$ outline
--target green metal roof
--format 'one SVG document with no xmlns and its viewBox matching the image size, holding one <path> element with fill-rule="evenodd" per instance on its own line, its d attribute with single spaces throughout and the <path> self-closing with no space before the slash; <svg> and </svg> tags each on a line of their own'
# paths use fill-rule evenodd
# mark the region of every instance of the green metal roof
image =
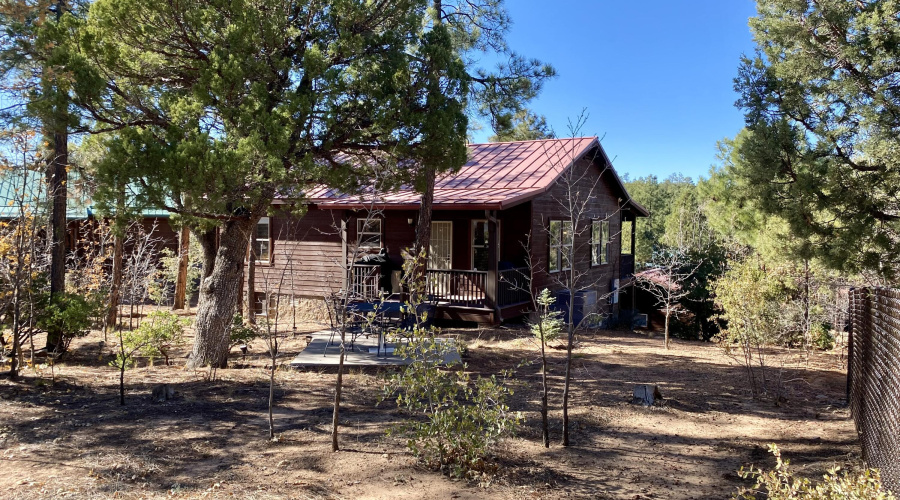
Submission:
<svg viewBox="0 0 900 500">
<path fill-rule="evenodd" d="M 44 173 L 32 170 L 24 171 L 20 169 L 9 169 L 0 171 L 0 219 L 11 219 L 19 216 L 19 201 L 24 202 L 26 209 L 31 211 L 40 210 L 49 210 L 47 199 L 47 188 L 44 182 Z M 92 199 L 83 187 L 77 174 L 70 173 L 67 194 L 67 220 L 74 220 L 86 219 L 96 214 Z M 167 210 L 149 208 L 140 212 L 145 218 L 167 218 L 171 215 Z"/>
</svg>

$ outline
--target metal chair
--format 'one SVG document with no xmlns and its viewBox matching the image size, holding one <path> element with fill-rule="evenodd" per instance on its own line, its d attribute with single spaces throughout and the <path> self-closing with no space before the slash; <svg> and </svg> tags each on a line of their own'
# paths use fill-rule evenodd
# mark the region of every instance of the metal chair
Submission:
<svg viewBox="0 0 900 500">
<path fill-rule="evenodd" d="M 330 337 L 323 350 L 323 357 L 327 355 L 327 348 L 333 344 L 335 336 L 342 337 L 342 331 L 344 336 L 349 333 L 351 335 L 350 344 L 350 348 L 352 351 L 357 336 L 363 333 L 363 322 L 355 315 L 350 313 L 345 306 L 344 297 L 337 294 L 331 294 L 325 297 L 326 307 L 329 317 L 331 333 Z"/>
</svg>

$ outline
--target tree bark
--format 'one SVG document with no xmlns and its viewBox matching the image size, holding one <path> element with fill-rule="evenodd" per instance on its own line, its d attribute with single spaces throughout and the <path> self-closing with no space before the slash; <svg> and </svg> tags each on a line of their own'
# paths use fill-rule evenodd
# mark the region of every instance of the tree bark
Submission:
<svg viewBox="0 0 900 500">
<path fill-rule="evenodd" d="M 179 240 L 179 253 L 178 270 L 175 287 L 175 291 L 173 305 L 173 310 L 186 309 L 186 295 L 188 271 L 189 259 L 190 235 L 190 231 L 187 225 L 184 225 L 181 230 Z"/>
<path fill-rule="evenodd" d="M 66 208 L 67 200 L 67 165 L 68 161 L 67 134 L 63 125 L 63 130 L 56 130 L 52 131 L 53 155 L 47 173 L 47 184 L 48 194 L 52 204 L 49 227 L 50 245 L 50 294 L 52 298 L 65 291 L 65 260 L 66 256 L 65 239 L 67 228 Z M 62 340 L 58 334 L 50 335 L 48 333 L 46 347 L 48 351 L 56 351 L 60 346 Z"/>
<path fill-rule="evenodd" d="M 245 319 L 250 324 L 256 324 L 255 311 L 255 307 L 256 303 L 255 298 L 255 261 L 256 263 L 255 246 L 257 241 L 256 230 L 251 231 L 250 247 L 247 270 L 247 313 Z"/>
<path fill-rule="evenodd" d="M 106 321 L 105 322 L 104 335 L 106 335 L 111 327 L 115 327 L 118 317 L 118 312 L 120 293 L 123 277 L 124 245 L 124 235 L 117 231 L 114 237 L 114 243 L 112 269 L 112 273 Z"/>
<path fill-rule="evenodd" d="M 205 279 L 211 275 L 214 267 L 218 248 L 217 229 L 211 229 L 203 231 L 194 231 L 194 235 L 201 246 L 202 250 L 202 263 L 201 280 Z"/>
<path fill-rule="evenodd" d="M 191 357 L 187 365 L 187 369 L 195 369 L 206 366 L 226 367 L 229 344 L 228 334 L 232 319 L 241 302 L 241 291 L 239 286 L 235 286 L 242 278 L 244 262 L 249 243 L 250 230 L 253 226 L 253 220 L 246 218 L 226 222 L 222 228 L 214 260 L 210 264 L 208 253 L 211 239 L 208 231 L 200 241 L 204 248 L 204 274 L 209 274 L 202 279 L 195 328 L 196 333 Z"/>
<path fill-rule="evenodd" d="M 429 166 L 425 166 L 423 173 L 425 185 L 421 198 L 421 202 L 416 229 L 416 237 L 414 246 L 415 256 L 417 263 L 415 267 L 415 274 L 413 278 L 416 283 L 424 283 L 431 233 L 432 211 L 436 174 L 434 167 Z M 423 299 L 414 297 L 413 300 L 420 303 Z"/>
<path fill-rule="evenodd" d="M 542 434 L 543 442 L 545 449 L 550 447 L 548 413 L 548 396 L 547 363 L 545 346 L 546 346 L 543 328 L 541 328 L 541 351 L 542 373 L 542 397 L 541 404 Z M 542 317 L 539 321 L 543 321 Z"/>
<path fill-rule="evenodd" d="M 337 375 L 335 393 L 333 405 L 332 436 L 332 452 L 339 451 L 339 418 L 342 393 L 342 380 L 344 360 L 345 359 L 344 336 L 343 328 L 342 326 L 341 339 L 341 345 Z"/>
<path fill-rule="evenodd" d="M 569 296 L 567 330 L 568 335 L 565 373 L 564 382 L 562 410 L 563 412 L 563 428 L 561 444 L 566 447 L 570 445 L 569 432 L 568 404 L 570 393 L 571 367 L 572 363 L 572 354 L 574 341 L 575 325 L 574 321 L 575 297 L 574 268 L 569 273 Z M 573 245 L 570 251 L 570 262 L 574 264 Z"/>
</svg>

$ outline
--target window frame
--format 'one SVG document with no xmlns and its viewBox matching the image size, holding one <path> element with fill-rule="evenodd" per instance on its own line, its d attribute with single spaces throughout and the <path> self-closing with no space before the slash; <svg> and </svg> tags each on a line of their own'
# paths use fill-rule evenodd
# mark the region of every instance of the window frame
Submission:
<svg viewBox="0 0 900 500">
<path fill-rule="evenodd" d="M 574 248 L 574 225 L 570 219 L 550 219 L 548 227 L 548 273 L 554 273 L 570 271 L 574 265 L 568 257 L 571 256 L 571 250 L 565 253 L 564 250 Z M 567 224 L 568 226 L 568 243 L 564 241 Z M 558 230 L 554 231 L 554 224 L 558 224 Z M 564 267 L 564 263 L 568 263 L 568 267 Z M 552 267 L 555 263 L 555 269 Z"/>
<path fill-rule="evenodd" d="M 620 224 L 620 255 L 634 255 L 632 235 L 634 231 L 634 227 L 635 221 L 623 219 Z M 625 244 L 627 240 L 629 252 L 625 253 Z M 625 229 L 626 222 L 629 226 L 630 229 L 626 234 Z"/>
<path fill-rule="evenodd" d="M 471 231 L 470 246 L 470 266 L 472 271 L 487 271 L 487 269 L 482 270 L 476 269 L 476 262 L 475 258 L 476 248 L 481 249 L 490 253 L 488 219 L 472 219 L 470 227 Z M 485 234 L 484 235 L 484 245 L 475 245 L 476 237 L 476 228 L 478 223 L 484 223 Z M 489 254 L 487 258 L 491 258 Z"/>
<path fill-rule="evenodd" d="M 383 248 L 383 226 L 381 218 L 377 217 L 371 218 L 356 218 L 356 232 L 357 245 L 359 249 L 378 249 Z M 377 244 L 374 244 L 366 242 L 366 235 L 372 236 L 377 235 Z M 377 232 L 371 230 L 365 231 L 367 224 L 377 224 Z"/>
<path fill-rule="evenodd" d="M 251 247 L 250 251 L 254 253 L 254 262 L 258 264 L 271 264 L 273 261 L 272 249 L 273 249 L 271 234 L 271 219 L 268 217 L 261 217 L 254 227 L 255 236 L 251 241 L 255 240 L 259 248 L 259 252 L 251 243 Z M 267 237 L 263 238 L 259 238 L 259 226 L 265 224 Z M 263 244 L 265 244 L 267 252 L 267 258 L 261 258 Z"/>
<path fill-rule="evenodd" d="M 610 261 L 610 254 L 611 240 L 610 235 L 611 227 L 609 217 L 601 219 L 595 219 L 591 221 L 591 242 L 590 246 L 591 260 L 591 266 L 609 265 Z"/>
</svg>

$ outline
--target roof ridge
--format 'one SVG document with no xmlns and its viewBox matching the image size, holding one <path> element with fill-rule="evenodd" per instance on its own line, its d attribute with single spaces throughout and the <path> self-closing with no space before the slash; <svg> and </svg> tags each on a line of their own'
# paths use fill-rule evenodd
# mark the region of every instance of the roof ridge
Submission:
<svg viewBox="0 0 900 500">
<path fill-rule="evenodd" d="M 572 137 L 556 138 L 538 139 L 530 140 L 510 141 L 489 142 L 473 143 L 468 143 L 467 146 L 496 145 L 508 144 L 525 143 L 541 142 L 558 141 L 573 140 L 596 139 L 599 137 L 597 136 L 582 136 L 580 137 Z"/>
</svg>

